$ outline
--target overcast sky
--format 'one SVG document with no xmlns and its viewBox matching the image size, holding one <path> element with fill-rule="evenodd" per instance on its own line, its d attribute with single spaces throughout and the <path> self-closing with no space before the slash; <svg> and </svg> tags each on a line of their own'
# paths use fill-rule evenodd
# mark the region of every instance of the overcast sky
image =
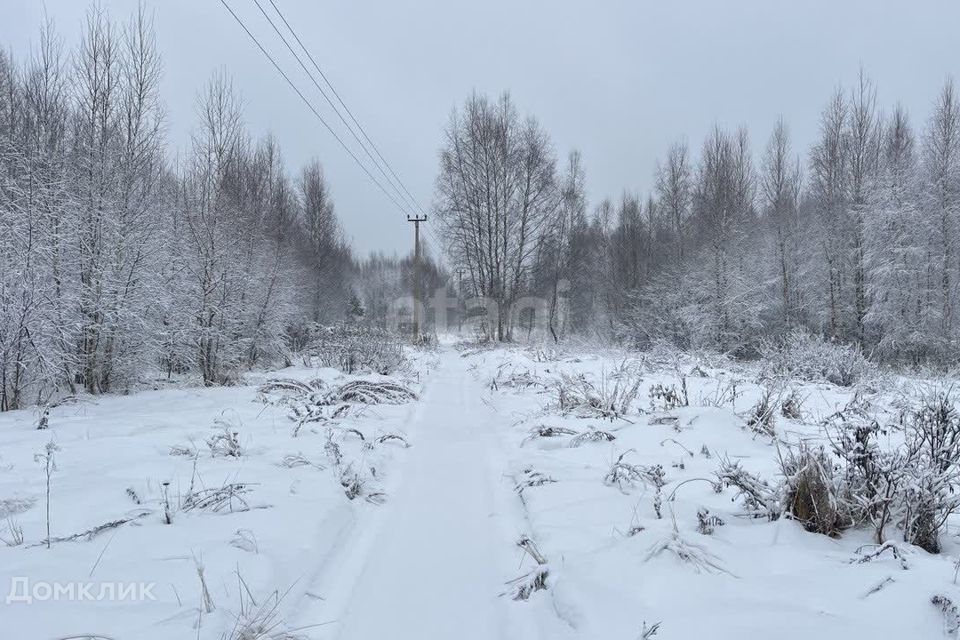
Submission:
<svg viewBox="0 0 960 640">
<path fill-rule="evenodd" d="M 295 27 L 337 90 L 420 202 L 430 206 L 441 133 L 452 109 L 474 90 L 494 94 L 508 89 L 521 110 L 536 115 L 552 136 L 559 156 L 576 147 L 584 154 L 590 203 L 628 191 L 648 193 L 657 161 L 672 141 L 683 137 L 696 147 L 709 127 L 747 125 L 757 155 L 778 116 L 786 118 L 802 156 L 816 135 L 820 110 L 835 86 L 853 84 L 861 63 L 877 84 L 881 106 L 904 103 L 917 127 L 927 119 L 931 103 L 946 76 L 960 76 L 960 1 L 708 1 L 509 0 L 457 1 L 274 0 Z M 146 0 L 154 14 L 164 65 L 163 97 L 167 106 L 171 154 L 188 146 L 197 92 L 216 69 L 226 69 L 245 98 L 245 118 L 252 135 L 274 132 L 292 170 L 315 155 L 323 163 L 345 229 L 358 251 L 409 251 L 412 232 L 401 213 L 368 180 L 260 54 L 218 0 Z M 68 46 L 76 43 L 87 4 L 84 0 L 0 0 L 0 41 L 21 57 L 35 44 L 44 9 L 54 18 Z M 304 89 L 313 88 L 250 0 L 227 0 Z M 103 1 L 114 18 L 125 19 L 135 9 L 136 0 Z M 308 93 L 331 123 L 336 119 L 315 91 Z"/>
</svg>

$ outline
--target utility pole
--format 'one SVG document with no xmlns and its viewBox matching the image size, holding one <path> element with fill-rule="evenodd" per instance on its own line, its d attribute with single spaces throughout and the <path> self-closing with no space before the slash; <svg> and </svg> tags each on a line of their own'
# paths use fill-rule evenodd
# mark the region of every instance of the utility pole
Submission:
<svg viewBox="0 0 960 640">
<path fill-rule="evenodd" d="M 413 326 L 412 332 L 414 344 L 420 341 L 420 304 L 421 300 L 420 283 L 420 261 L 421 257 L 420 242 L 420 222 L 426 222 L 427 218 L 426 213 L 422 216 L 407 216 L 407 221 L 414 223 L 415 233 L 414 264 L 414 283 Z"/>
<path fill-rule="evenodd" d="M 458 307 L 457 311 L 458 323 L 458 334 L 462 332 L 462 322 L 465 309 L 462 286 L 462 277 L 465 269 L 461 268 L 457 268 L 458 282 L 458 287 L 457 291 L 458 297 Z"/>
</svg>

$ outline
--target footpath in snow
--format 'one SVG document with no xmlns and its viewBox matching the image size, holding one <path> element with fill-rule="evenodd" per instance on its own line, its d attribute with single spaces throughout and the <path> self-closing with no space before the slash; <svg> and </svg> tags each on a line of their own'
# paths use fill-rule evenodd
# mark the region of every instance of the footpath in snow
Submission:
<svg viewBox="0 0 960 640">
<path fill-rule="evenodd" d="M 495 422 L 502 418 L 482 399 L 482 384 L 470 375 L 467 362 L 451 349 L 442 353 L 440 368 L 433 374 L 408 429 L 414 445 L 407 456 L 397 484 L 376 525 L 372 539 L 361 541 L 349 553 L 363 557 L 345 558 L 345 568 L 335 575 L 344 591 L 318 607 L 328 616 L 340 607 L 332 636 L 344 640 L 365 640 L 370 638 L 487 640 L 508 637 L 505 610 L 510 600 L 498 597 L 510 572 L 517 569 L 516 533 L 509 514 L 517 499 L 502 476 Z"/>
</svg>

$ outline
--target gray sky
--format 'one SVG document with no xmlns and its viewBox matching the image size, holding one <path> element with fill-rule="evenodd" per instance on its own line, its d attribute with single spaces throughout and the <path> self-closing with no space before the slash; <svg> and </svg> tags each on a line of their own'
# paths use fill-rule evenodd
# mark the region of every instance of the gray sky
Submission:
<svg viewBox="0 0 960 640">
<path fill-rule="evenodd" d="M 652 187 L 655 164 L 672 141 L 683 137 L 696 148 L 709 127 L 747 125 L 757 156 L 778 116 L 784 115 L 803 158 L 816 133 L 820 110 L 837 84 L 853 85 L 860 63 L 877 84 L 881 106 L 904 103 L 918 128 L 926 119 L 932 101 L 948 73 L 960 77 L 960 2 L 927 0 L 910 2 L 817 0 L 575 1 L 484 0 L 480 2 L 383 0 L 276 0 L 338 91 L 421 204 L 429 206 L 442 130 L 452 108 L 474 90 L 495 94 L 509 88 L 520 110 L 537 115 L 552 136 L 559 156 L 576 147 L 584 156 L 590 202 L 620 195 L 624 189 L 644 194 Z M 400 212 L 373 186 L 259 53 L 217 0 L 146 0 L 154 13 L 165 70 L 163 95 L 168 111 L 171 152 L 186 147 L 194 120 L 195 96 L 214 70 L 227 69 L 245 98 L 248 128 L 256 136 L 271 130 L 277 137 L 292 171 L 314 155 L 323 162 L 345 230 L 358 250 L 409 251 L 412 231 Z M 76 42 L 87 3 L 83 0 L 0 0 L 0 41 L 20 58 L 29 52 L 46 7 L 69 46 Z M 313 88 L 253 4 L 253 0 L 227 0 L 305 90 Z M 137 0 L 105 0 L 113 18 L 127 19 Z M 337 121 L 315 90 L 310 95 L 331 124 Z"/>
</svg>

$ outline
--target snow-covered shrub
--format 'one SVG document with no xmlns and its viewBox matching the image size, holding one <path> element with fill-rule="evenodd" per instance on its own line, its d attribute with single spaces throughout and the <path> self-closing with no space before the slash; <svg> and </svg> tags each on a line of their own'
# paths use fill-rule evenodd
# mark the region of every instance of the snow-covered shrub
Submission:
<svg viewBox="0 0 960 640">
<path fill-rule="evenodd" d="M 736 401 L 743 393 L 742 384 L 742 380 L 736 377 L 727 377 L 725 376 L 717 381 L 712 393 L 701 392 L 699 395 L 699 405 L 704 406 L 708 406 L 720 408 L 728 404 L 734 409 L 736 409 Z"/>
<path fill-rule="evenodd" d="M 289 407 L 290 411 L 288 418 L 297 424 L 292 432 L 295 438 L 304 425 L 312 423 L 324 423 L 345 417 L 351 410 L 351 404 L 399 404 L 417 399 L 417 395 L 406 386 L 386 380 L 353 380 L 333 389 L 328 389 L 326 383 L 319 379 L 306 382 L 290 379 L 276 379 L 265 382 L 258 390 L 261 398 L 265 403 Z"/>
<path fill-rule="evenodd" d="M 0 542 L 9 547 L 14 547 L 21 546 L 24 542 L 24 534 L 22 526 L 11 516 L 7 518 L 6 529 L 7 532 L 5 536 L 0 536 Z"/>
<path fill-rule="evenodd" d="M 230 628 L 221 636 L 221 640 L 307 640 L 307 636 L 300 633 L 298 629 L 290 629 L 281 615 L 283 600 L 290 590 L 275 590 L 259 602 L 251 594 L 242 575 L 238 573 L 237 577 L 244 588 L 239 589 L 239 609 Z M 203 584 L 203 589 L 206 599 L 210 595 Z"/>
<path fill-rule="evenodd" d="M 342 460 L 342 452 L 338 444 L 333 439 L 333 431 L 329 430 L 327 436 L 324 446 L 324 451 L 328 458 L 335 467 L 340 467 Z"/>
<path fill-rule="evenodd" d="M 529 434 L 521 442 L 521 446 L 530 441 L 540 438 L 551 438 L 563 436 L 577 436 L 579 432 L 565 427 L 542 425 L 538 425 L 530 430 Z"/>
<path fill-rule="evenodd" d="M 252 491 L 248 483 L 227 483 L 220 487 L 195 489 L 192 487 L 183 498 L 180 510 L 187 512 L 194 510 L 217 512 L 226 510 L 232 513 L 238 511 L 248 511 L 250 507 L 244 496 Z"/>
<path fill-rule="evenodd" d="M 906 430 L 905 477 L 903 483 L 903 528 L 905 541 L 915 544 L 932 553 L 940 552 L 939 535 L 944 528 L 949 517 L 960 510 L 960 418 L 950 391 L 934 390 L 924 395 L 918 408 L 904 417 Z"/>
<path fill-rule="evenodd" d="M 834 467 L 824 449 L 801 444 L 796 451 L 790 451 L 782 462 L 782 471 L 786 480 L 785 491 L 785 504 L 787 512 L 796 520 L 802 523 L 808 531 L 834 536 L 854 523 L 841 497 L 842 481 L 834 475 Z"/>
<path fill-rule="evenodd" d="M 207 445 L 210 451 L 212 457 L 233 457 L 237 458 L 243 456 L 243 449 L 239 440 L 239 429 L 234 423 L 224 419 L 217 419 L 215 422 L 215 427 L 218 431 L 207 440 Z"/>
<path fill-rule="evenodd" d="M 389 442 L 395 442 L 400 444 L 404 448 L 408 448 L 411 446 L 405 437 L 399 434 L 391 433 L 384 433 L 376 438 L 376 444 L 383 444 Z"/>
<path fill-rule="evenodd" d="M 188 445 L 174 445 L 169 448 L 169 455 L 174 456 L 194 458 L 197 454 L 197 448 L 192 444 Z"/>
<path fill-rule="evenodd" d="M 579 434 L 570 439 L 569 446 L 575 448 L 590 442 L 611 442 L 617 438 L 614 435 L 606 431 L 605 431 L 592 428 L 587 431 Z"/>
<path fill-rule="evenodd" d="M 669 411 L 682 406 L 687 406 L 688 402 L 685 377 L 682 381 L 681 391 L 678 391 L 676 385 L 667 386 L 660 383 L 653 384 L 648 392 L 650 401 L 651 410 L 656 411 L 658 410 Z"/>
<path fill-rule="evenodd" d="M 950 391 L 932 390 L 921 395 L 902 410 L 899 423 L 884 426 L 873 416 L 871 405 L 858 395 L 843 409 L 825 420 L 823 426 L 829 442 L 829 448 L 803 442 L 780 449 L 781 477 L 775 486 L 746 471 L 736 462 L 723 459 L 716 475 L 723 486 L 736 488 L 749 513 L 775 519 L 786 512 L 810 531 L 835 536 L 849 527 L 871 526 L 878 546 L 888 543 L 891 528 L 896 527 L 906 541 L 932 553 L 940 552 L 940 537 L 950 516 L 960 512 L 960 416 Z M 897 445 L 885 444 L 901 436 L 903 440 Z M 880 439 L 894 431 L 897 437 Z"/>
<path fill-rule="evenodd" d="M 763 342 L 760 350 L 762 359 L 773 375 L 800 379 L 810 381 L 825 381 L 840 386 L 851 386 L 874 375 L 875 369 L 857 346 L 830 341 L 801 330 L 795 330 L 780 340 Z"/>
<path fill-rule="evenodd" d="M 606 418 L 611 419 L 622 418 L 629 414 L 638 394 L 642 379 L 634 368 L 622 362 L 612 374 L 603 376 L 599 385 L 595 384 L 582 374 L 574 376 L 563 373 L 556 385 L 558 400 L 557 405 L 561 413 L 574 415 L 583 418 Z"/>
<path fill-rule="evenodd" d="M 908 570 L 910 567 L 904 552 L 896 542 L 888 541 L 881 544 L 862 545 L 856 549 L 856 556 L 850 560 L 850 564 L 866 564 L 882 557 L 885 553 L 889 552 L 893 559 L 897 560 L 903 570 Z"/>
<path fill-rule="evenodd" d="M 322 471 L 325 467 L 312 461 L 301 452 L 285 455 L 277 465 L 289 469 L 308 466 Z"/>
<path fill-rule="evenodd" d="M 335 326 L 313 326 L 310 331 L 310 338 L 304 352 L 308 358 L 312 358 L 321 365 L 336 368 L 346 373 L 371 372 L 386 375 L 395 372 L 405 361 L 402 339 L 397 334 L 386 330 L 359 324 L 343 324 Z"/>
<path fill-rule="evenodd" d="M 547 484 L 556 483 L 555 479 L 540 472 L 531 467 L 522 470 L 519 478 L 515 480 L 515 490 L 518 494 L 522 494 L 527 488 L 541 486 Z"/>
<path fill-rule="evenodd" d="M 515 367 L 508 371 L 502 366 L 491 381 L 490 386 L 491 390 L 498 390 L 501 388 L 528 390 L 532 388 L 540 391 L 544 391 L 548 389 L 548 385 L 534 373 L 528 369 L 517 370 Z"/>
<path fill-rule="evenodd" d="M 697 531 L 704 535 L 712 535 L 717 527 L 725 524 L 721 517 L 710 514 L 708 509 L 701 507 L 697 512 L 697 518 L 698 522 L 697 527 Z"/>
<path fill-rule="evenodd" d="M 901 454 L 895 451 L 881 449 L 877 437 L 886 432 L 872 414 L 869 405 L 856 396 L 843 409 L 824 420 L 824 427 L 830 440 L 842 482 L 840 497 L 851 520 L 857 524 L 871 524 L 875 530 L 875 538 L 879 544 L 885 541 L 884 527 L 890 522 L 899 501 L 898 493 L 904 464 Z"/>
<path fill-rule="evenodd" d="M 833 461 L 801 444 L 798 452 L 789 451 L 784 464 L 784 474 L 787 480 L 790 510 L 810 528 L 825 533 L 834 533 L 847 526 L 870 525 L 878 545 L 886 542 L 890 525 L 899 528 L 905 541 L 933 553 L 940 551 L 939 538 L 949 517 L 960 510 L 960 416 L 949 391 L 935 390 L 920 395 L 913 406 L 904 407 L 900 423 L 885 427 L 871 414 L 869 405 L 856 396 L 844 409 L 829 417 L 824 424 L 832 445 Z M 880 437 L 893 430 L 902 431 L 903 445 L 882 447 Z"/>
<path fill-rule="evenodd" d="M 510 590 L 502 595 L 510 594 L 513 600 L 521 601 L 527 600 L 534 592 L 547 589 L 547 580 L 549 576 L 548 561 L 534 541 L 523 534 L 516 544 L 537 564 L 530 572 L 508 582 Z"/>
<path fill-rule="evenodd" d="M 675 525 L 672 532 L 666 537 L 654 544 L 648 551 L 644 561 L 649 561 L 665 552 L 671 554 L 685 564 L 689 565 L 698 573 L 705 571 L 709 573 L 729 573 L 722 565 L 720 559 L 703 546 L 685 540 Z"/>
<path fill-rule="evenodd" d="M 616 486 L 622 490 L 626 487 L 632 487 L 639 483 L 650 485 L 659 491 L 666 485 L 666 477 L 662 465 L 646 466 L 633 464 L 625 461 L 625 457 L 634 450 L 628 450 L 618 456 L 617 460 L 612 465 L 604 479 L 605 485 Z"/>
<path fill-rule="evenodd" d="M 938 593 L 931 598 L 931 603 L 939 609 L 943 615 L 944 621 L 944 631 L 947 637 L 957 637 L 960 632 L 960 608 L 948 597 Z"/>
<path fill-rule="evenodd" d="M 723 458 L 720 462 L 720 466 L 716 474 L 720 487 L 734 487 L 737 491 L 736 497 L 742 498 L 748 514 L 758 517 L 766 517 L 770 520 L 777 520 L 782 513 L 780 488 L 770 486 L 766 481 L 742 468 L 738 462 Z"/>
<path fill-rule="evenodd" d="M 344 490 L 346 496 L 350 501 L 362 496 L 367 501 L 374 504 L 381 504 L 386 500 L 386 495 L 381 491 L 375 490 L 371 488 L 372 483 L 371 479 L 375 477 L 376 473 L 375 469 L 371 467 L 369 475 L 363 469 L 357 470 L 352 462 L 348 464 L 340 470 L 340 483 Z"/>
<path fill-rule="evenodd" d="M 328 393 L 322 401 L 328 405 L 341 403 L 374 404 L 400 404 L 418 399 L 417 395 L 411 390 L 405 386 L 397 383 L 381 380 L 355 380 L 346 383 Z"/>
<path fill-rule="evenodd" d="M 258 388 L 258 397 L 266 402 L 283 406 L 309 402 L 318 403 L 326 391 L 326 383 L 320 378 L 304 382 L 299 380 L 288 378 L 269 379 Z"/>
<path fill-rule="evenodd" d="M 802 407 L 804 399 L 796 388 L 792 388 L 786 395 L 781 402 L 780 407 L 780 412 L 783 417 L 792 420 L 802 420 Z"/>
<path fill-rule="evenodd" d="M 758 402 L 751 408 L 747 417 L 747 427 L 755 433 L 762 435 L 771 436 L 775 435 L 775 414 L 777 403 L 776 393 L 773 388 L 768 386 L 764 390 Z"/>
</svg>

